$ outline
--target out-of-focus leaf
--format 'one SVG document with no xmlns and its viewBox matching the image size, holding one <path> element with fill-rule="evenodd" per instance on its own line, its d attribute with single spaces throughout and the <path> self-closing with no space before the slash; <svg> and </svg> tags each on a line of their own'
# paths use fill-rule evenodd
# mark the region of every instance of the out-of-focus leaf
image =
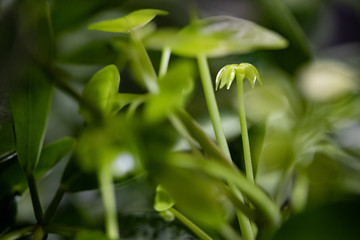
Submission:
<svg viewBox="0 0 360 240">
<path fill-rule="evenodd" d="M 286 240 L 284 239 L 301 240 L 305 239 L 312 240 L 344 239 L 351 240 L 359 239 L 360 231 L 357 220 L 360 215 L 360 205 L 358 199 L 354 201 L 347 201 L 330 204 L 306 211 L 289 219 L 280 229 L 275 235 L 273 239 L 276 240 Z"/>
<path fill-rule="evenodd" d="M 261 189 L 246 179 L 246 177 L 238 171 L 228 165 L 214 161 L 211 161 L 192 156 L 188 154 L 175 154 L 171 160 L 171 164 L 176 167 L 181 168 L 197 170 L 201 170 L 209 176 L 226 180 L 230 181 L 237 186 L 242 193 L 262 212 L 264 216 L 266 216 L 270 223 L 276 225 L 280 224 L 280 216 L 279 209 Z M 175 195 L 170 192 L 174 197 L 177 203 L 178 202 Z"/>
<path fill-rule="evenodd" d="M 193 170 L 176 168 L 176 167 L 167 166 L 163 171 L 156 172 L 156 178 L 158 183 L 165 187 L 174 199 L 176 203 L 175 207 L 187 216 L 204 225 L 215 228 L 223 227 L 226 211 L 220 197 L 224 195 L 216 187 L 216 182 L 207 177 L 199 171 Z"/>
<path fill-rule="evenodd" d="M 141 169 L 141 164 L 138 159 L 138 155 L 136 143 L 136 129 L 134 129 L 135 121 L 127 119 L 123 116 L 119 116 L 110 120 L 109 120 L 105 126 L 91 127 L 85 129 L 79 138 L 77 146 L 75 150 L 76 158 L 79 162 L 82 169 L 86 171 L 91 172 L 104 165 L 108 165 L 119 160 L 118 164 L 121 165 L 123 159 L 127 164 L 131 164 L 131 170 L 126 173 L 130 173 Z M 131 159 L 127 158 L 121 158 L 124 153 L 134 156 Z"/>
<path fill-rule="evenodd" d="M 124 93 L 120 93 L 109 99 L 110 103 L 114 106 L 111 108 L 116 109 L 121 109 L 125 106 L 132 103 L 136 103 L 139 104 L 144 102 L 152 96 L 148 95 L 132 94 Z"/>
<path fill-rule="evenodd" d="M 177 35 L 179 31 L 178 29 L 168 28 L 164 28 L 166 29 L 160 29 L 156 31 L 152 34 L 145 38 L 144 41 L 145 46 L 151 49 L 162 50 L 165 46 L 169 46 L 173 40 L 174 40 Z"/>
<path fill-rule="evenodd" d="M 115 96 L 118 92 L 119 87 L 120 83 L 120 76 L 117 67 L 114 65 L 108 65 L 97 72 L 90 80 L 86 85 L 82 93 L 82 95 L 85 99 L 93 104 L 106 116 L 111 116 L 115 114 L 119 109 L 113 109 L 111 102 L 109 99 Z M 80 105 L 79 111 L 84 117 L 86 121 L 91 122 L 93 121 L 93 117 L 89 111 L 85 107 Z"/>
<path fill-rule="evenodd" d="M 169 70 L 165 76 L 159 79 L 160 92 L 151 99 L 148 102 L 145 108 L 145 117 L 149 122 L 153 122 L 158 121 L 163 119 L 171 112 L 183 106 L 185 102 L 187 95 L 192 91 L 193 87 L 193 78 L 192 78 L 194 71 L 193 67 L 190 63 L 182 62 L 178 63 L 171 68 Z"/>
<path fill-rule="evenodd" d="M 89 25 L 89 30 L 96 30 L 109 32 L 113 32 L 126 33 L 135 31 L 137 29 L 141 28 L 151 21 L 154 18 L 158 15 L 167 15 L 166 11 L 154 9 L 143 9 L 132 12 L 125 16 L 120 18 L 111 20 L 103 21 Z"/>
<path fill-rule="evenodd" d="M 10 101 L 14 123 L 16 142 L 16 149 L 21 166 L 27 171 L 31 171 L 34 170 L 38 162 L 45 132 L 46 124 L 51 102 L 53 88 L 53 84 L 39 71 L 33 70 L 28 77 L 27 81 L 17 87 L 12 94 Z"/>
<path fill-rule="evenodd" d="M 89 230 L 85 231 L 81 231 L 76 235 L 75 240 L 110 240 L 105 234 L 99 231 Z"/>
<path fill-rule="evenodd" d="M 59 140 L 44 147 L 41 153 L 40 159 L 35 171 L 35 176 L 36 178 L 40 178 L 42 176 L 57 163 L 68 153 L 74 148 L 75 144 L 75 140 L 72 138 L 67 137 L 69 138 L 64 138 Z"/>
<path fill-rule="evenodd" d="M 232 54 L 247 53 L 259 49 L 280 49 L 287 46 L 287 41 L 278 34 L 247 20 L 226 16 L 217 16 L 199 20 L 194 22 L 183 29 L 176 38 L 170 45 L 174 53 L 190 57 L 194 57 L 200 55 L 205 55 L 209 57 L 217 57 Z"/>
<path fill-rule="evenodd" d="M 154 205 L 154 209 L 157 211 L 165 211 L 172 207 L 175 203 L 174 200 L 168 192 L 160 185 L 158 185 L 156 189 L 156 193 Z"/>
</svg>

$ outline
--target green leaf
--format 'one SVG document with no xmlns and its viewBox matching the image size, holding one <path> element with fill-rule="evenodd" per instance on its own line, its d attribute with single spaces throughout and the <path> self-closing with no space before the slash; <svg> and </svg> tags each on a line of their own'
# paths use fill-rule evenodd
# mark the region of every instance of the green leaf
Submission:
<svg viewBox="0 0 360 240">
<path fill-rule="evenodd" d="M 90 80 L 86 85 L 83 90 L 82 95 L 86 100 L 92 103 L 102 112 L 104 116 L 109 117 L 114 115 L 119 109 L 113 109 L 113 106 L 109 100 L 113 97 L 118 94 L 118 91 L 120 83 L 120 76 L 117 67 L 114 65 L 108 65 L 97 72 Z M 87 122 L 91 122 L 94 120 L 92 114 L 85 107 L 80 105 L 79 111 L 84 117 Z"/>
<path fill-rule="evenodd" d="M 218 57 L 233 54 L 238 54 L 247 53 L 259 49 L 279 49 L 287 47 L 287 41 L 278 34 L 256 24 L 250 21 L 238 18 L 226 16 L 217 16 L 199 20 L 194 22 L 183 29 L 179 34 L 175 40 L 171 42 L 170 46 L 174 53 L 189 57 L 195 57 L 199 55 L 205 55 L 209 57 Z"/>
<path fill-rule="evenodd" d="M 53 84 L 39 71 L 34 70 L 30 72 L 28 79 L 16 88 L 12 94 L 10 101 L 14 124 L 16 141 L 16 149 L 20 163 L 23 169 L 28 172 L 34 170 L 39 160 L 40 152 L 43 143 L 48 115 L 50 107 L 53 90 Z"/>
<path fill-rule="evenodd" d="M 161 212 L 161 211 L 165 211 L 171 208 L 175 203 L 174 199 L 171 196 L 161 185 L 158 185 L 156 189 L 156 193 L 155 197 L 154 208 L 155 210 Z"/>
<path fill-rule="evenodd" d="M 131 32 L 143 27 L 158 15 L 165 15 L 169 14 L 166 11 L 154 9 L 141 9 L 143 10 L 138 10 L 131 13 L 123 17 L 111 20 L 103 21 L 96 23 L 92 24 L 87 28 L 90 30 L 96 30 L 110 32 L 126 33 Z"/>
<path fill-rule="evenodd" d="M 193 78 L 194 70 L 193 66 L 189 63 L 185 62 L 179 62 L 169 69 L 169 70 L 165 76 L 159 79 L 160 92 L 151 99 L 148 102 L 145 108 L 145 117 L 149 122 L 153 122 L 163 120 L 171 112 L 182 107 L 185 103 L 186 98 L 188 94 L 192 91 L 193 87 Z"/>
<path fill-rule="evenodd" d="M 211 161 L 197 157 L 186 154 L 182 154 L 178 153 L 172 157 L 171 162 L 172 165 L 181 168 L 197 170 L 201 170 L 209 176 L 229 181 L 236 185 L 239 189 L 259 210 L 263 212 L 264 216 L 269 220 L 271 224 L 276 225 L 280 224 L 280 216 L 279 209 L 261 189 L 254 184 L 250 182 L 247 178 L 236 169 L 227 165 L 215 161 Z M 174 198 L 176 199 L 174 194 Z"/>
<path fill-rule="evenodd" d="M 77 234 L 76 235 L 75 240 L 110 240 L 105 234 L 99 231 L 89 230 L 85 230 L 87 231 L 81 231 Z"/>
<path fill-rule="evenodd" d="M 164 29 L 160 29 L 148 36 L 144 39 L 144 43 L 146 47 L 152 49 L 161 50 L 166 46 L 170 46 L 172 41 L 174 41 L 175 38 L 179 32 L 179 30 L 177 29 L 170 28 L 166 28 Z"/>
<path fill-rule="evenodd" d="M 41 177 L 42 176 L 57 163 L 68 153 L 74 148 L 75 144 L 75 140 L 72 138 L 66 137 L 50 144 L 44 147 L 41 153 L 40 159 L 35 171 L 35 176 L 37 179 Z"/>
</svg>

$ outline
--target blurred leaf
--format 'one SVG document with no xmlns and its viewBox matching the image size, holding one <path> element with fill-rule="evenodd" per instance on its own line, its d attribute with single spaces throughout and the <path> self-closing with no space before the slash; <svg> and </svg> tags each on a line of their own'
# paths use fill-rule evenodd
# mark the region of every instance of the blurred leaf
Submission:
<svg viewBox="0 0 360 240">
<path fill-rule="evenodd" d="M 185 215 L 204 225 L 214 228 L 220 228 L 224 222 L 224 217 L 226 212 L 224 206 L 221 201 L 224 197 L 216 186 L 216 181 L 212 180 L 200 172 L 196 170 L 183 169 L 170 166 L 168 166 L 162 171 L 155 172 L 156 176 L 157 182 L 166 188 L 176 202 L 176 208 L 180 210 Z M 180 161 L 189 156 L 185 155 L 178 159 Z"/>
<path fill-rule="evenodd" d="M 218 57 L 232 54 L 247 53 L 259 49 L 279 49 L 287 47 L 287 41 L 279 35 L 271 31 L 252 22 L 243 19 L 226 16 L 217 16 L 199 20 L 194 22 L 183 29 L 170 45 L 172 48 L 174 53 L 190 57 L 195 57 L 199 55 L 205 55 L 209 57 Z"/>
<path fill-rule="evenodd" d="M 170 208 L 175 204 L 174 200 L 168 192 L 160 185 L 158 185 L 156 189 L 156 192 L 154 205 L 154 209 L 159 212 L 168 210 Z"/>
<path fill-rule="evenodd" d="M 21 85 L 17 86 L 12 95 L 10 101 L 14 123 L 16 142 L 16 149 L 21 166 L 27 171 L 31 171 L 34 170 L 39 160 L 40 152 L 43 142 L 48 114 L 50 107 L 53 89 L 53 85 L 41 72 L 33 70 L 30 74 L 25 82 Z"/>
<path fill-rule="evenodd" d="M 75 144 L 75 140 L 72 138 L 67 137 L 59 140 L 48 145 L 44 147 L 41 153 L 40 159 L 35 171 L 35 176 L 37 179 L 41 177 L 57 163 L 68 153 L 74 148 Z"/>
<path fill-rule="evenodd" d="M 108 121 L 105 126 L 89 127 L 85 129 L 79 138 L 77 146 L 75 150 L 76 158 L 80 162 L 80 167 L 86 171 L 91 172 L 104 165 L 112 164 L 115 160 L 119 160 L 119 164 L 121 165 L 121 157 L 124 153 L 128 153 L 134 158 L 123 158 L 124 161 L 131 161 L 131 172 L 139 170 L 141 168 L 141 164 L 138 159 L 138 155 L 136 141 L 136 130 L 134 127 L 137 123 L 132 119 L 127 119 L 121 115 Z"/>
<path fill-rule="evenodd" d="M 171 112 L 183 106 L 185 102 L 187 95 L 192 91 L 193 87 L 193 78 L 194 70 L 193 66 L 189 63 L 185 62 L 180 62 L 171 67 L 168 71 L 165 76 L 159 79 L 159 83 L 160 93 L 156 95 L 148 101 L 144 111 L 146 119 L 150 122 L 160 121 L 165 118 Z"/>
<path fill-rule="evenodd" d="M 120 76 L 117 67 L 114 65 L 109 65 L 96 72 L 95 74 L 86 85 L 83 90 L 82 95 L 85 99 L 92 103 L 98 108 L 100 109 L 104 116 L 112 116 L 119 110 L 111 108 L 113 107 L 109 99 L 115 96 L 118 92 L 119 87 L 120 83 Z M 85 107 L 80 105 L 79 111 L 84 117 L 87 122 L 91 122 L 94 120 L 92 115 L 90 113 Z"/>
<path fill-rule="evenodd" d="M 359 238 L 360 230 L 357 219 L 360 215 L 360 206 L 358 198 L 351 201 L 346 201 L 330 204 L 313 209 L 310 209 L 289 219 L 280 229 L 275 235 L 273 239 L 278 240 L 292 239 L 293 240 L 301 240 L 305 239 L 310 240 L 318 240 L 341 239 L 354 240 Z"/>
<path fill-rule="evenodd" d="M 105 234 L 99 231 L 89 230 L 85 231 L 81 231 L 76 235 L 75 240 L 110 240 Z"/>
<path fill-rule="evenodd" d="M 117 19 L 111 20 L 103 21 L 89 25 L 89 30 L 96 30 L 109 32 L 113 32 L 126 33 L 135 31 L 137 29 L 141 28 L 151 21 L 155 16 L 160 15 L 167 15 L 166 11 L 154 9 L 143 9 L 132 12 L 125 16 Z"/>
<path fill-rule="evenodd" d="M 179 30 L 177 29 L 170 28 L 166 28 L 164 29 L 160 29 L 156 31 L 152 34 L 145 38 L 144 41 L 145 46 L 151 49 L 162 50 L 165 46 L 169 46 L 171 43 L 171 41 L 173 41 L 179 32 Z"/>
<path fill-rule="evenodd" d="M 195 157 L 188 154 L 176 154 L 171 160 L 171 164 L 178 168 L 182 168 L 196 170 L 201 170 L 209 176 L 214 178 L 226 180 L 231 182 L 236 185 L 239 189 L 262 213 L 260 216 L 266 217 L 272 224 L 278 225 L 280 222 L 280 217 L 279 210 L 276 206 L 265 193 L 264 191 L 257 186 L 249 181 L 246 177 L 235 168 L 231 165 L 221 163 L 214 161 L 210 161 L 206 159 L 199 158 L 198 156 Z M 178 202 L 174 194 L 175 201 Z"/>
</svg>

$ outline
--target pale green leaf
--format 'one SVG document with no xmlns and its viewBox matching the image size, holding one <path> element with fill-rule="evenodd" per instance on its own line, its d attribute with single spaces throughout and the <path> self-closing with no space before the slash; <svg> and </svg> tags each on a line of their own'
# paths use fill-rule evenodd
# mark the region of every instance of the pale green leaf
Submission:
<svg viewBox="0 0 360 240">
<path fill-rule="evenodd" d="M 287 42 L 283 37 L 272 31 L 258 25 L 250 21 L 238 18 L 226 16 L 217 16 L 199 20 L 194 22 L 183 29 L 179 34 L 176 39 L 171 42 L 170 46 L 173 50 L 174 53 L 189 57 L 195 57 L 199 55 L 205 55 L 209 57 L 217 57 L 232 54 L 236 54 L 247 53 L 259 49 L 279 49 L 287 47 Z"/>
<path fill-rule="evenodd" d="M 14 124 L 16 143 L 16 149 L 21 166 L 27 171 L 31 171 L 34 170 L 39 160 L 40 152 L 43 143 L 48 115 L 50 107 L 53 90 L 53 85 L 40 71 L 33 70 L 25 82 L 21 85 L 17 86 L 12 95 L 10 101 Z"/>
<path fill-rule="evenodd" d="M 111 20 L 103 21 L 96 23 L 92 24 L 87 28 L 90 30 L 96 30 L 109 32 L 113 32 L 126 33 L 135 31 L 137 29 L 141 28 L 151 21 L 154 18 L 158 15 L 167 15 L 166 11 L 154 9 L 143 9 L 132 12 L 127 15 L 123 17 Z"/>
<path fill-rule="evenodd" d="M 145 116 L 148 121 L 152 122 L 159 121 L 163 119 L 171 112 L 181 107 L 185 104 L 186 98 L 193 89 L 193 77 L 194 71 L 193 67 L 190 63 L 184 62 L 179 62 L 181 63 L 174 64 L 169 70 L 165 76 L 159 79 L 159 83 L 160 93 L 151 98 L 148 102 L 145 108 Z"/>
<path fill-rule="evenodd" d="M 161 185 L 158 185 L 156 189 L 156 193 L 155 197 L 154 208 L 155 210 L 161 212 L 161 211 L 165 211 L 171 208 L 175 203 L 174 199 L 171 196 Z"/>
<path fill-rule="evenodd" d="M 86 85 L 82 93 L 82 97 L 91 103 L 103 113 L 103 115 L 107 117 L 112 116 L 119 110 L 117 109 L 113 109 L 113 105 L 110 99 L 117 95 L 120 83 L 120 77 L 118 69 L 115 65 L 109 65 L 96 72 L 95 74 Z M 87 122 L 93 122 L 93 117 L 91 113 L 84 106 L 80 105 L 79 111 L 84 117 Z"/>
</svg>

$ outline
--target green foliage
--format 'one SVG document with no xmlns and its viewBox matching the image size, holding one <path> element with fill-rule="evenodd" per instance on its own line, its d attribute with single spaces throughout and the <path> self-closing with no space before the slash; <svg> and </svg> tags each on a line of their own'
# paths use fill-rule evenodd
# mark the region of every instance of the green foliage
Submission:
<svg viewBox="0 0 360 240">
<path fill-rule="evenodd" d="M 90 80 L 85 87 L 82 93 L 82 97 L 100 110 L 102 114 L 106 117 L 110 117 L 116 114 L 118 110 L 117 108 L 114 109 L 111 99 L 118 94 L 118 91 L 120 83 L 120 76 L 117 67 L 113 65 L 110 65 L 98 71 Z M 87 110 L 85 106 L 80 106 L 79 111 L 84 117 L 87 122 L 94 122 L 93 118 L 92 113 Z"/>
<path fill-rule="evenodd" d="M 254 23 L 246 20 L 227 16 L 216 16 L 195 21 L 183 29 L 181 31 L 177 37 L 172 41 L 170 45 L 175 53 L 185 56 L 192 57 L 200 55 L 205 55 L 209 57 L 218 57 L 232 54 L 247 53 L 259 49 L 280 49 L 287 46 L 287 41 L 277 34 Z"/>
<path fill-rule="evenodd" d="M 89 30 L 96 30 L 109 32 L 113 32 L 126 33 L 135 31 L 137 29 L 141 28 L 150 22 L 155 16 L 160 15 L 167 15 L 166 11 L 154 9 L 145 9 L 139 10 L 133 12 L 123 17 L 117 19 L 105 21 L 100 22 L 89 25 Z"/>
<path fill-rule="evenodd" d="M 280 12 L 285 16 L 275 16 L 272 20 L 286 19 L 283 24 L 266 28 L 244 19 L 227 16 L 199 18 L 193 14 L 190 24 L 178 31 L 179 15 L 171 14 L 158 30 L 152 20 L 158 15 L 166 15 L 167 11 L 152 9 L 126 11 L 136 5 L 112 1 L 95 0 L 81 8 L 81 1 L 50 1 L 35 9 L 29 0 L 1 4 L 0 28 L 2 39 L 9 47 L 0 46 L 2 50 L 0 74 L 6 80 L 0 82 L 0 232 L 0 239 L 34 238 L 46 240 L 51 233 L 58 239 L 88 239 L 245 239 L 357 239 L 359 234 L 356 226 L 359 209 L 358 203 L 360 172 L 358 137 L 360 113 L 357 79 L 359 75 L 357 69 L 336 61 L 316 61 L 303 67 L 298 64 L 311 57 L 301 29 L 289 11 L 278 1 L 257 0 L 267 9 L 274 5 L 272 15 Z M 296 54 L 273 61 L 274 53 L 254 50 L 283 49 L 289 45 L 290 49 L 278 52 Z M 91 24 L 88 29 L 102 32 L 88 31 L 83 27 L 95 18 L 108 19 L 116 15 L 124 17 Z M 34 216 L 23 216 L 24 205 L 32 205 Z M 49 175 L 48 181 L 38 189 L 38 185 L 45 175 Z M 230 91 L 215 94 L 213 90 L 225 87 Z M 280 29 L 287 40 L 269 29 Z M 229 89 L 236 78 L 237 93 Z M 28 188 L 31 204 L 23 197 Z M 266 85 L 254 88 L 256 81 L 262 85 L 260 74 Z M 196 70 L 189 57 L 199 61 Z M 224 134 L 223 128 L 230 128 L 231 137 Z M 212 125 L 206 126 L 207 115 L 208 110 Z M 200 76 L 204 96 L 197 80 Z M 245 78 L 249 80 L 250 86 L 242 84 Z M 237 113 L 239 115 L 241 134 L 238 127 Z M 54 101 L 50 112 L 54 86 Z M 123 34 L 108 34 L 103 32 L 127 33 Z M 215 79 L 212 75 L 221 68 Z M 61 20 L 66 12 L 69 18 Z M 51 122 L 47 130 L 48 115 Z M 171 53 L 178 55 L 173 60 Z"/>
<path fill-rule="evenodd" d="M 16 149 L 21 166 L 27 172 L 34 170 L 39 160 L 41 150 L 46 127 L 47 119 L 51 102 L 53 86 L 50 81 L 44 74 L 35 70 L 30 72 L 26 79 L 13 93 L 11 99 L 11 108 L 14 121 Z"/>
</svg>

